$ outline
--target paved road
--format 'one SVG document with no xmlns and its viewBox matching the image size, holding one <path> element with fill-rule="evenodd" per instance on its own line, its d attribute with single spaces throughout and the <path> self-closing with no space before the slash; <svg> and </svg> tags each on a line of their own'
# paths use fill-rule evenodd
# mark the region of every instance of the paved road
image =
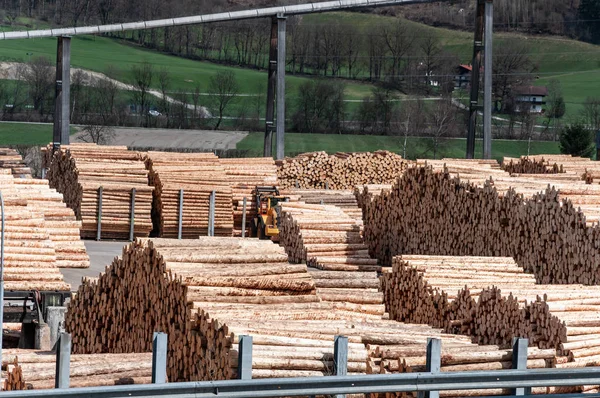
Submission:
<svg viewBox="0 0 600 398">
<path fill-rule="evenodd" d="M 81 279 L 86 276 L 91 277 L 97 277 L 100 273 L 104 272 L 106 266 L 110 264 L 115 257 L 121 255 L 123 246 L 129 243 L 127 242 L 113 242 L 115 241 L 100 242 L 85 240 L 85 245 L 90 258 L 90 268 L 84 269 L 60 269 L 66 282 L 71 284 L 72 291 L 76 291 L 81 283 Z"/>
<path fill-rule="evenodd" d="M 159 149 L 169 149 L 181 148 L 211 151 L 215 149 L 235 149 L 237 143 L 247 136 L 248 132 L 230 131 L 196 130 L 162 129 L 122 128 L 115 128 L 115 138 L 109 143 L 112 145 L 122 145 L 145 148 L 152 147 Z M 84 133 L 75 133 L 73 137 L 74 142 L 81 141 L 77 138 Z"/>
</svg>

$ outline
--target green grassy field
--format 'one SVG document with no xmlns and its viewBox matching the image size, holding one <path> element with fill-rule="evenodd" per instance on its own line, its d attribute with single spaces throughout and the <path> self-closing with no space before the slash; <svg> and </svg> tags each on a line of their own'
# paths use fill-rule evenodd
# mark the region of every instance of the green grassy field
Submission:
<svg viewBox="0 0 600 398">
<path fill-rule="evenodd" d="M 0 146 L 7 145 L 45 145 L 52 142 L 52 136 L 53 126 L 50 124 L 35 124 L 2 122 L 0 125 Z M 76 128 L 71 128 L 71 134 L 76 132 Z"/>
<path fill-rule="evenodd" d="M 362 152 L 380 150 L 387 150 L 402 154 L 403 137 L 352 135 L 317 134 L 291 134 L 286 134 L 286 155 L 293 155 L 304 152 L 325 151 L 329 153 L 342 152 Z M 505 156 L 516 157 L 527 154 L 528 141 L 504 140 L 493 140 L 492 156 L 496 159 L 501 159 Z M 440 144 L 437 158 L 464 158 L 466 147 L 466 139 L 447 139 Z M 427 139 L 416 137 L 409 137 L 407 145 L 407 158 L 411 159 L 420 158 L 430 158 L 434 155 L 428 148 L 428 143 Z M 237 149 L 249 151 L 249 156 L 262 156 L 264 133 L 251 133 L 237 144 Z M 560 154 L 557 142 L 531 142 L 530 154 Z M 478 140 L 476 148 L 476 156 L 481 157 L 482 142 Z"/>
</svg>

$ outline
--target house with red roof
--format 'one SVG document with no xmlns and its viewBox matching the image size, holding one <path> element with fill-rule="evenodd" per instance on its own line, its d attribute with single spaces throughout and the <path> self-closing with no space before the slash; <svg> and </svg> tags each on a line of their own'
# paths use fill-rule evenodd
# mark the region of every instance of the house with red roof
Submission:
<svg viewBox="0 0 600 398">
<path fill-rule="evenodd" d="M 516 103 L 516 111 L 518 112 L 543 113 L 543 107 L 546 103 L 545 99 L 548 95 L 548 89 L 544 86 L 521 86 L 513 88 L 513 94 L 515 95 Z"/>
</svg>

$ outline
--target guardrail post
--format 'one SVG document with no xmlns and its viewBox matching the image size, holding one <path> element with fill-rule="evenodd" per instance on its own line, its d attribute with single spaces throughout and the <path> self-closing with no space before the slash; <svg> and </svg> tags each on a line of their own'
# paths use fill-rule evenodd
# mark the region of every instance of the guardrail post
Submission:
<svg viewBox="0 0 600 398">
<path fill-rule="evenodd" d="M 297 189 L 300 188 L 300 187 L 298 179 L 296 179 L 295 184 L 295 186 Z"/>
<path fill-rule="evenodd" d="M 238 379 L 244 380 L 248 380 L 252 379 L 252 351 L 253 343 L 252 336 L 243 335 L 239 337 L 238 358 Z"/>
<path fill-rule="evenodd" d="M 436 338 L 428 338 L 427 346 L 426 365 L 426 372 L 433 373 L 439 373 L 441 368 L 441 340 Z M 439 398 L 439 391 L 421 391 L 417 394 L 419 398 Z"/>
<path fill-rule="evenodd" d="M 527 369 L 528 349 L 528 338 L 513 338 L 513 342 L 512 349 L 513 347 L 512 360 L 512 369 L 519 370 L 523 370 Z M 518 396 L 531 395 L 531 387 L 525 388 L 516 388 L 512 390 L 512 395 Z"/>
<path fill-rule="evenodd" d="M 152 383 L 159 384 L 167 383 L 167 346 L 168 338 L 167 334 L 160 332 L 155 332 L 153 336 L 153 344 L 152 367 Z"/>
<path fill-rule="evenodd" d="M 242 238 L 244 238 L 246 234 L 246 213 L 247 199 L 245 196 L 243 199 L 242 222 Z"/>
<path fill-rule="evenodd" d="M 132 241 L 134 240 L 134 236 L 135 216 L 135 206 L 136 192 L 136 188 L 132 188 L 131 194 L 130 215 L 130 229 L 129 240 Z"/>
<path fill-rule="evenodd" d="M 58 340 L 56 352 L 56 363 L 55 384 L 55 388 L 69 388 L 70 382 L 70 364 L 71 342 L 71 335 L 68 333 L 61 333 Z"/>
<path fill-rule="evenodd" d="M 103 188 L 101 185 L 98 189 L 98 208 L 97 215 L 98 213 L 97 220 L 97 233 L 96 240 L 99 241 L 101 240 L 101 233 L 102 213 L 103 192 Z"/>
<path fill-rule="evenodd" d="M 178 225 L 178 239 L 182 239 L 182 230 L 183 214 L 184 194 L 184 190 L 180 188 L 179 195 L 179 204 Z"/>
<path fill-rule="evenodd" d="M 209 212 L 208 236 L 214 236 L 215 213 L 215 209 L 216 191 L 213 190 L 210 195 Z"/>
<path fill-rule="evenodd" d="M 334 341 L 333 373 L 334 375 L 339 376 L 343 376 L 347 375 L 348 359 L 348 338 L 344 336 L 335 336 Z M 344 394 L 339 394 L 334 396 L 336 398 L 344 398 L 347 396 Z"/>
</svg>

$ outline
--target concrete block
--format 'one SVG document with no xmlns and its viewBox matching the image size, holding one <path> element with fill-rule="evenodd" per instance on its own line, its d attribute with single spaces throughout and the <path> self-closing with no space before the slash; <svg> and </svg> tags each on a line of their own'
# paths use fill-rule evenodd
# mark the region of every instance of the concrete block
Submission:
<svg viewBox="0 0 600 398">
<path fill-rule="evenodd" d="M 51 350 L 52 346 L 50 340 L 50 328 L 47 323 L 43 323 L 37 325 L 35 332 L 35 349 L 47 351 Z"/>
<path fill-rule="evenodd" d="M 64 331 L 64 323 L 66 311 L 66 307 L 47 307 L 46 312 L 46 322 L 49 327 L 50 331 L 50 344 L 53 348 L 59 337 L 61 332 Z"/>
</svg>

